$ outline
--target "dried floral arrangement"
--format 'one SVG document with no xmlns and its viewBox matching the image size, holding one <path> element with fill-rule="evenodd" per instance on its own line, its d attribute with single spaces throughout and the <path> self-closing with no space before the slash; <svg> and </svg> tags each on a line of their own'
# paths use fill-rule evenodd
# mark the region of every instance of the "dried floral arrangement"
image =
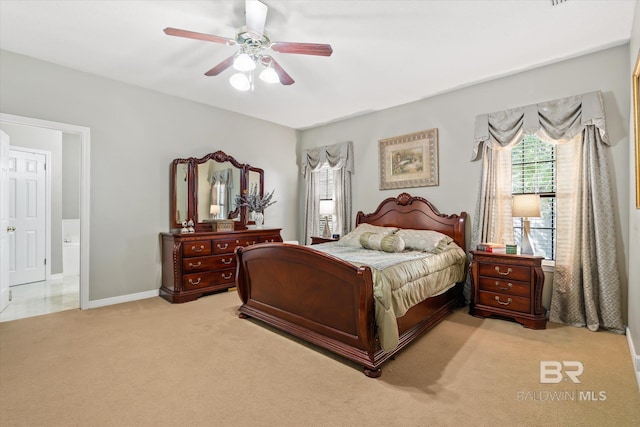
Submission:
<svg viewBox="0 0 640 427">
<path fill-rule="evenodd" d="M 237 195 L 235 199 L 235 203 L 237 207 L 248 207 L 250 211 L 264 213 L 264 209 L 276 203 L 276 200 L 272 200 L 275 190 L 260 196 L 257 185 L 253 185 L 249 193 L 243 196 Z"/>
</svg>

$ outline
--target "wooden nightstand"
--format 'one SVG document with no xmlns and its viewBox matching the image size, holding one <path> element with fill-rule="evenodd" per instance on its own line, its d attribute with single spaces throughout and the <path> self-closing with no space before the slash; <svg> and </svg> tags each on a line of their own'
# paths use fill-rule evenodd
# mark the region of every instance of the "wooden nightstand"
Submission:
<svg viewBox="0 0 640 427">
<path fill-rule="evenodd" d="M 477 251 L 471 251 L 473 259 L 469 269 L 473 284 L 470 314 L 479 317 L 486 317 L 494 315 L 512 318 L 527 328 L 536 329 L 546 329 L 545 309 L 542 305 L 542 293 L 544 282 L 544 274 L 541 267 L 543 257 L 537 256 L 497 254 Z"/>
<path fill-rule="evenodd" d="M 311 245 L 323 243 L 330 242 L 338 241 L 339 239 L 332 238 L 328 238 L 316 236 L 312 236 L 311 239 Z"/>
</svg>

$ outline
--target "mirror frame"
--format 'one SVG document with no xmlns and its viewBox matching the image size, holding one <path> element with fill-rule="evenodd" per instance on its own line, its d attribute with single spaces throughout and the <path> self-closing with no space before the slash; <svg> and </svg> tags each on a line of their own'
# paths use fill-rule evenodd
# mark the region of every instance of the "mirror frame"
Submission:
<svg viewBox="0 0 640 427">
<path fill-rule="evenodd" d="M 249 172 L 254 172 L 259 174 L 259 182 L 260 195 L 264 194 L 264 172 L 262 169 L 238 162 L 235 158 L 221 151 L 208 154 L 201 158 L 194 158 L 196 157 L 174 159 L 171 164 L 170 183 L 170 229 L 178 229 L 182 228 L 182 224 L 178 222 L 176 217 L 177 199 L 176 176 L 178 165 L 186 163 L 187 167 L 188 192 L 187 197 L 187 213 L 186 218 L 194 218 L 194 227 L 196 232 L 212 231 L 211 225 L 211 221 L 197 221 L 197 215 L 198 197 L 197 178 L 196 176 L 197 166 L 211 160 L 221 163 L 229 162 L 240 171 L 240 194 L 244 195 L 248 193 Z M 251 223 L 248 219 L 248 208 L 244 207 L 239 209 L 237 208 L 230 212 L 229 218 L 234 218 L 239 216 L 239 220 L 234 222 L 234 230 L 245 230 L 247 223 Z"/>
<path fill-rule="evenodd" d="M 250 189 L 250 183 L 249 174 L 252 172 L 258 173 L 259 177 L 259 193 L 262 197 L 264 194 L 264 170 L 260 168 L 253 167 L 246 164 L 245 179 L 245 184 L 242 188 L 242 194 L 243 196 L 249 193 Z M 242 208 L 242 214 L 246 220 L 245 224 L 255 224 L 255 221 L 249 219 L 249 211 L 247 206 Z"/>
</svg>

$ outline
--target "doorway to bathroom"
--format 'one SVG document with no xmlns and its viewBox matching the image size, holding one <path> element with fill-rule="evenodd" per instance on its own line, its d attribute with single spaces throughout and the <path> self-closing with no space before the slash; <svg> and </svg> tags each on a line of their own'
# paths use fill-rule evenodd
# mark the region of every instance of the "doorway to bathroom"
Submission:
<svg viewBox="0 0 640 427">
<path fill-rule="evenodd" d="M 47 247 L 45 280 L 34 281 L 10 287 L 11 300 L 7 308 L 0 313 L 0 321 L 10 320 L 75 308 L 88 309 L 89 240 L 89 129 L 82 127 L 0 113 L 0 129 L 19 138 L 10 140 L 11 146 L 19 145 L 24 146 L 24 135 L 36 135 L 50 133 L 54 135 L 52 147 L 40 145 L 41 149 L 47 147 L 51 152 L 51 165 L 47 165 L 51 188 L 47 203 L 50 207 L 47 217 L 47 228 L 46 239 Z M 33 140 L 38 138 L 28 138 L 33 147 Z M 2 263 L 0 270 L 6 269 Z"/>
</svg>

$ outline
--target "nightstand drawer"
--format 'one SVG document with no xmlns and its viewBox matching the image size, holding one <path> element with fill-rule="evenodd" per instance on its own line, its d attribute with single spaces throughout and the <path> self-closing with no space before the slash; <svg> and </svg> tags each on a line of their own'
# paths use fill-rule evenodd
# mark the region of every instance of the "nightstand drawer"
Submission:
<svg viewBox="0 0 640 427">
<path fill-rule="evenodd" d="M 530 281 L 530 273 L 531 271 L 529 267 L 497 263 L 479 263 L 479 275 L 482 276 L 497 277 L 497 278 L 527 282 Z"/>
<path fill-rule="evenodd" d="M 530 297 L 530 284 L 527 282 L 522 282 L 486 277 L 480 277 L 479 282 L 479 289 L 483 291 L 487 291 L 501 293 L 507 295 L 514 295 L 526 297 Z"/>
<path fill-rule="evenodd" d="M 479 302 L 480 304 L 512 311 L 516 311 L 526 313 L 530 312 L 531 305 L 529 298 L 508 295 L 491 292 L 479 291 Z"/>
</svg>

